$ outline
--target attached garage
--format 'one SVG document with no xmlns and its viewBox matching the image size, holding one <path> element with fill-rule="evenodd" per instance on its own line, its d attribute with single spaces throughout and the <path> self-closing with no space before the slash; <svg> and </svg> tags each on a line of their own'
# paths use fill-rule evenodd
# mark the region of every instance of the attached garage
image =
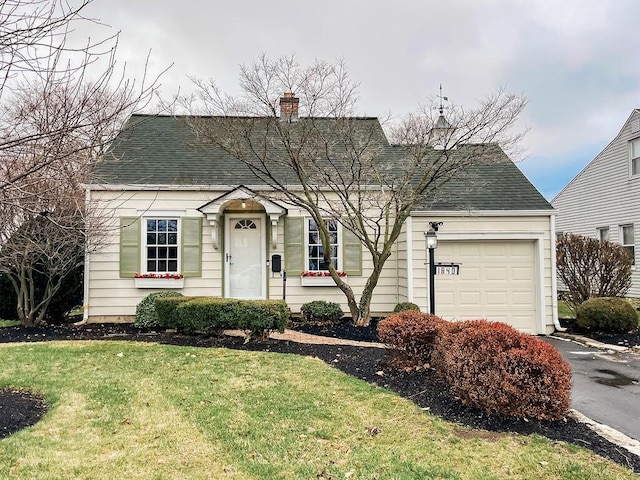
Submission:
<svg viewBox="0 0 640 480">
<path fill-rule="evenodd" d="M 434 252 L 436 265 L 459 265 L 459 274 L 439 274 L 435 276 L 435 314 L 449 320 L 483 319 L 507 323 L 520 331 L 532 334 L 550 334 L 557 323 L 554 268 L 555 250 L 553 231 L 553 217 L 547 212 L 524 211 L 518 212 L 478 211 L 473 213 L 465 212 L 430 212 L 411 220 L 409 236 L 411 243 L 413 268 L 408 283 L 409 300 L 419 305 L 423 311 L 429 311 L 429 260 L 425 234 L 434 222 L 441 222 L 437 236 L 437 247 Z"/>
<path fill-rule="evenodd" d="M 483 318 L 507 323 L 522 331 L 533 334 L 541 333 L 537 323 L 539 306 L 539 284 L 536 266 L 536 245 L 534 241 L 527 240 L 475 241 L 443 241 L 438 245 L 436 263 L 454 263 L 460 266 L 458 275 L 436 275 L 436 313 L 445 318 L 458 320 Z"/>
</svg>

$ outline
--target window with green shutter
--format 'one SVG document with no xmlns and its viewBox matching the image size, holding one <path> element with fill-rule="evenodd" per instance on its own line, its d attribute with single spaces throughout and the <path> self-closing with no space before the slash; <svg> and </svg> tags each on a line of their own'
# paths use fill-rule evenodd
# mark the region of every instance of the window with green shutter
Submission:
<svg viewBox="0 0 640 480">
<path fill-rule="evenodd" d="M 298 275 L 302 273 L 304 269 L 304 263 L 305 259 L 304 250 L 304 218 L 300 217 L 285 217 L 285 248 L 284 252 L 285 270 L 290 275 Z"/>
<path fill-rule="evenodd" d="M 202 272 L 202 219 L 199 217 L 186 217 L 182 219 L 182 272 L 184 276 L 201 276 Z"/>
<path fill-rule="evenodd" d="M 362 245 L 358 237 L 350 231 L 342 227 L 342 238 L 343 266 L 344 272 L 348 275 L 362 275 Z"/>
<path fill-rule="evenodd" d="M 328 271 L 328 266 L 324 260 L 324 251 L 319 237 L 319 233 L 315 221 L 308 217 L 286 217 L 285 224 L 285 269 L 289 275 L 298 275 L 304 271 Z M 342 227 L 336 220 L 327 220 L 329 229 L 330 241 L 330 256 L 337 270 L 343 271 L 348 275 L 362 275 L 362 246 L 357 236 Z M 338 235 L 340 229 L 342 234 Z"/>
<path fill-rule="evenodd" d="M 145 216 L 144 218 L 136 217 L 120 217 L 120 276 L 124 278 L 134 277 L 136 273 L 165 274 L 182 274 L 186 276 L 201 276 L 202 266 L 202 219 L 198 217 L 188 217 L 176 218 Z"/>
<path fill-rule="evenodd" d="M 139 217 L 120 217 L 120 278 L 133 278 L 140 269 L 141 256 L 140 247 L 140 230 L 141 222 Z"/>
</svg>

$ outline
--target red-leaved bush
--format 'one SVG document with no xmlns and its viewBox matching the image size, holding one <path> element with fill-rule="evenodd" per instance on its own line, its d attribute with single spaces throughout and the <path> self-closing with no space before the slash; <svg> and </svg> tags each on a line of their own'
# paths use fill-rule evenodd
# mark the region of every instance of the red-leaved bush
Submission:
<svg viewBox="0 0 640 480">
<path fill-rule="evenodd" d="M 446 380 L 452 392 L 465 403 L 481 409 L 517 417 L 545 419 L 561 419 L 569 409 L 571 382 L 571 368 L 554 347 L 535 337 L 521 333 L 506 324 L 477 320 L 449 324 L 448 328 L 441 329 L 434 345 L 434 351 L 431 359 L 432 365 Z"/>
<path fill-rule="evenodd" d="M 377 330 L 380 341 L 389 347 L 391 355 L 391 363 L 398 368 L 422 366 L 429 363 L 434 343 L 441 329 L 446 327 L 447 322 L 439 317 L 413 310 L 405 310 L 390 316 L 379 322 Z"/>
</svg>

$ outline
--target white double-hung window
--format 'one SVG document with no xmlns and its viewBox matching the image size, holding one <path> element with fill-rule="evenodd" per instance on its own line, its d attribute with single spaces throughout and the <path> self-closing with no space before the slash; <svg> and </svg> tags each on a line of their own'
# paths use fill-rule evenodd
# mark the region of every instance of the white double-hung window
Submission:
<svg viewBox="0 0 640 480">
<path fill-rule="evenodd" d="M 312 271 L 329 271 L 329 265 L 325 258 L 320 234 L 317 223 L 313 219 L 309 218 L 307 220 L 307 270 Z M 340 246 L 338 230 L 338 222 L 335 220 L 327 219 L 325 222 L 329 231 L 330 243 L 330 251 L 329 256 L 334 265 L 336 270 L 340 270 L 340 260 L 339 258 Z"/>
<path fill-rule="evenodd" d="M 620 234 L 621 244 L 630 255 L 632 259 L 632 263 L 635 264 L 635 244 L 634 225 L 620 225 Z"/>
<path fill-rule="evenodd" d="M 176 273 L 180 271 L 179 266 L 179 220 L 176 218 L 145 218 L 145 248 L 146 256 L 144 264 L 147 273 Z"/>
<path fill-rule="evenodd" d="M 630 149 L 629 147 L 630 155 L 630 171 L 632 176 L 640 175 L 640 137 L 631 141 L 630 142 Z"/>
<path fill-rule="evenodd" d="M 609 241 L 609 227 L 601 227 L 597 229 L 598 239 L 601 241 Z"/>
</svg>

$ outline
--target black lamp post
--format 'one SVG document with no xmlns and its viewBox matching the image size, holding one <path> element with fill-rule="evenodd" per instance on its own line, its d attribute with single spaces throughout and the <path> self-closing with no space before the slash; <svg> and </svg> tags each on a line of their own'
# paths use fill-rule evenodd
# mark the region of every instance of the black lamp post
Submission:
<svg viewBox="0 0 640 480">
<path fill-rule="evenodd" d="M 425 233 L 428 252 L 429 274 L 429 313 L 434 316 L 435 312 L 435 275 L 436 271 L 435 260 L 435 250 L 437 247 L 437 233 L 438 229 L 442 224 L 442 222 L 429 222 L 431 228 Z"/>
</svg>

